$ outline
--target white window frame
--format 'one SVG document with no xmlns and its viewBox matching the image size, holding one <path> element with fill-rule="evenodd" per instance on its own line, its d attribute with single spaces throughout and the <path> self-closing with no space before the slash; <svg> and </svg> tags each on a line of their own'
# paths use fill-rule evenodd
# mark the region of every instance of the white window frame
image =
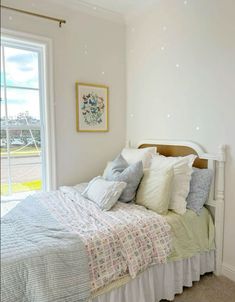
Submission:
<svg viewBox="0 0 235 302">
<path fill-rule="evenodd" d="M 56 169 L 55 126 L 55 121 L 54 110 L 55 104 L 54 100 L 53 77 L 53 69 L 52 40 L 48 38 L 6 29 L 2 28 L 1 33 L 5 40 L 12 42 L 16 45 L 18 40 L 22 46 L 24 43 L 29 50 L 31 45 L 33 49 L 37 48 L 40 53 L 40 55 L 43 59 L 39 62 L 39 66 L 42 76 L 40 80 L 40 93 L 44 93 L 40 97 L 41 119 L 42 117 L 41 126 L 42 132 L 44 136 L 42 140 L 44 143 L 42 155 L 42 161 L 45 163 L 42 176 L 43 180 L 43 190 L 46 191 L 55 190 L 57 186 L 56 181 Z"/>
</svg>

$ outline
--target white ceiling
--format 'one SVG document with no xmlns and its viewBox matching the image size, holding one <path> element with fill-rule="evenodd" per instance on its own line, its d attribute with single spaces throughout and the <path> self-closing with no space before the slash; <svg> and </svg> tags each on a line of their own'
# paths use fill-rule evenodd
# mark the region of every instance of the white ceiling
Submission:
<svg viewBox="0 0 235 302">
<path fill-rule="evenodd" d="M 96 8 L 100 8 L 126 16 L 146 8 L 155 2 L 159 1 L 157 0 L 77 0 L 78 2 L 90 5 Z"/>
</svg>

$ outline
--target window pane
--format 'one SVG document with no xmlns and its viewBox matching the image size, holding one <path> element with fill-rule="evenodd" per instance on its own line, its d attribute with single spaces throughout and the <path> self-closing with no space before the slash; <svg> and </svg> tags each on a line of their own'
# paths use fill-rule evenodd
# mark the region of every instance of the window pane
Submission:
<svg viewBox="0 0 235 302">
<path fill-rule="evenodd" d="M 34 163 L 35 164 L 27 165 L 18 165 L 16 166 L 12 165 L 10 169 L 11 169 L 12 180 L 11 185 L 11 192 L 9 191 L 9 187 L 7 175 L 7 166 L 5 169 L 5 164 L 2 171 L 1 169 L 1 176 L 4 176 L 1 180 L 1 194 L 2 196 L 6 196 L 10 194 L 14 194 L 16 200 L 18 199 L 16 193 L 27 192 L 41 191 L 42 189 L 42 185 L 40 168 L 40 164 Z M 29 177 L 29 172 L 31 175 L 31 177 Z M 4 163 L 4 158 L 3 161 Z"/>
<path fill-rule="evenodd" d="M 31 88 L 39 88 L 38 73 L 38 53 L 30 51 L 18 49 L 17 48 L 5 47 L 5 59 L 6 79 L 7 85 L 14 86 L 26 87 Z"/>
<path fill-rule="evenodd" d="M 12 125 L 30 125 L 28 124 L 39 125 L 40 123 L 40 109 L 39 96 L 39 92 L 25 89 L 7 88 L 7 104 L 9 124 Z"/>
<path fill-rule="evenodd" d="M 4 80 L 3 65 L 3 59 L 2 52 L 3 54 L 2 49 L 3 49 L 1 45 L 1 86 L 4 85 Z"/>
<path fill-rule="evenodd" d="M 1 53 L 1 143 L 1 188 L 2 200 L 5 204 L 13 200 L 21 200 L 36 190 L 41 190 L 42 186 L 42 167 L 44 167 L 41 156 L 41 135 L 40 102 L 41 102 L 39 86 L 39 62 L 43 58 L 36 45 L 32 50 L 32 45 L 27 46 L 19 41 L 11 41 L 3 37 L 1 48 L 5 54 Z"/>
<path fill-rule="evenodd" d="M 1 128 L 1 153 L 4 152 L 5 152 L 5 150 L 7 147 L 6 132 L 6 130 L 2 130 Z"/>
<path fill-rule="evenodd" d="M 5 195 L 6 194 L 8 193 L 8 169 L 7 152 L 7 145 L 6 134 L 6 130 L 1 130 L 1 194 L 2 194 L 4 190 Z"/>
<path fill-rule="evenodd" d="M 40 130 L 11 130 L 9 131 L 10 141 L 10 148 L 11 164 L 13 164 L 15 159 L 15 158 L 22 157 L 27 160 L 27 157 L 40 157 L 41 153 L 41 141 Z"/>
<path fill-rule="evenodd" d="M 11 187 L 12 193 L 15 193 L 31 191 L 41 190 L 42 185 L 41 180 L 42 177 L 41 172 L 41 165 L 40 130 L 9 130 L 10 144 L 10 163 Z M 4 196 L 8 195 L 9 190 L 8 179 L 8 172 L 7 151 L 6 144 L 1 145 L 1 194 Z M 6 131 L 2 130 L 1 134 L 2 140 L 6 135 Z"/>
<path fill-rule="evenodd" d="M 7 157 L 1 155 L 1 195 L 8 195 L 10 192 L 9 193 L 8 176 L 8 166 Z"/>
<path fill-rule="evenodd" d="M 5 102 L 4 89 L 5 88 L 1 87 L 1 109 L 0 107 L 1 113 L 1 126 L 5 126 L 6 124 L 6 119 L 5 106 Z"/>
<path fill-rule="evenodd" d="M 12 193 L 41 190 L 41 165 L 40 134 L 40 130 L 12 130 L 9 131 L 10 141 L 10 170 L 12 186 Z"/>
</svg>

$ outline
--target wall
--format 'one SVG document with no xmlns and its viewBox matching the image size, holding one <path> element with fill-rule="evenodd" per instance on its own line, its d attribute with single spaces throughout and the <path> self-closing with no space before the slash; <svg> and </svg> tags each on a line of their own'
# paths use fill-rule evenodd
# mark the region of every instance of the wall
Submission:
<svg viewBox="0 0 235 302">
<path fill-rule="evenodd" d="M 65 184 L 70 185 L 87 180 L 101 173 L 107 161 L 115 156 L 125 144 L 126 121 L 125 116 L 126 105 L 125 74 L 125 25 L 77 11 L 78 10 L 54 4 L 48 0 L 43 0 L 33 2 L 28 0 L 16 1 L 7 0 L 2 4 L 38 12 L 44 14 L 66 19 L 67 23 L 60 28 L 56 23 L 2 9 L 2 27 L 10 29 L 47 37 L 52 39 L 53 45 L 54 86 L 55 104 L 57 175 L 57 185 Z M 105 84 L 110 87 L 110 131 L 106 133 L 76 133 L 75 93 L 75 81 Z M 87 54 L 84 53 L 87 48 Z"/>
<path fill-rule="evenodd" d="M 235 2 L 231 0 L 199 0 L 195 1 L 165 0 L 156 3 L 149 11 L 129 20 L 127 31 L 127 136 L 135 145 L 141 139 L 179 139 L 191 140 L 199 143 L 209 152 L 216 152 L 219 144 L 228 144 L 228 154 L 226 170 L 226 197 L 224 243 L 224 270 L 231 278 L 235 278 L 235 239 L 234 235 L 235 223 L 235 192 L 234 188 L 235 180 L 235 61 Z"/>
<path fill-rule="evenodd" d="M 235 265 L 235 239 L 234 234 L 235 192 L 233 188 L 235 181 L 235 120 L 235 87 L 234 83 L 235 73 L 235 4 L 233 0 L 187 0 L 166 0 L 158 2 L 147 12 L 130 20 L 127 29 L 127 137 L 134 144 L 145 138 L 174 139 L 186 139 L 198 142 L 209 152 L 216 152 L 219 144 L 228 144 L 228 157 L 226 171 L 226 194 L 224 256 L 224 271 L 234 279 Z M 56 134 L 58 184 L 74 184 L 101 173 L 106 161 L 114 156 L 124 146 L 125 136 L 125 43 L 124 39 L 125 29 L 123 25 L 83 13 L 42 0 L 35 3 L 25 0 L 8 0 L 3 3 L 67 19 L 67 24 L 60 29 L 53 23 L 3 10 L 2 27 L 49 37 L 53 40 Z M 110 133 L 94 134 L 77 133 L 75 127 L 75 97 L 74 84 L 77 80 L 110 85 Z M 84 54 L 86 43 L 89 54 Z"/>
</svg>

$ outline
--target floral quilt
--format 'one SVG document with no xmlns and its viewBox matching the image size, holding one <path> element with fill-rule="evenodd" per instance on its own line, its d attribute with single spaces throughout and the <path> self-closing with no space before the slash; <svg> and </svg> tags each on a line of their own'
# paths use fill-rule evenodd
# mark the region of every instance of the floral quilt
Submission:
<svg viewBox="0 0 235 302">
<path fill-rule="evenodd" d="M 58 221 L 73 233 L 77 233 L 84 242 L 87 251 L 90 277 L 92 290 L 93 292 L 129 273 L 132 278 L 152 264 L 161 263 L 165 263 L 171 250 L 171 242 L 170 227 L 167 223 L 164 217 L 142 207 L 134 204 L 127 204 L 119 202 L 109 211 L 102 211 L 91 201 L 83 197 L 79 191 L 69 187 L 63 187 L 62 190 L 48 193 L 41 193 L 36 196 Z"/>
</svg>

